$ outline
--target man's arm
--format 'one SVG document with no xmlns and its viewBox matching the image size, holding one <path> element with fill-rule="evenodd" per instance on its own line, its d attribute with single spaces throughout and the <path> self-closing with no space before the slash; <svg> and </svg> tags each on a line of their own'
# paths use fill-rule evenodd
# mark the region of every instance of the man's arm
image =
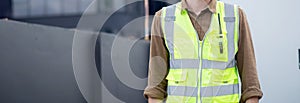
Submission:
<svg viewBox="0 0 300 103">
<path fill-rule="evenodd" d="M 248 99 L 247 99 L 245 103 L 258 103 L 259 101 L 259 97 L 252 97 Z"/>
<path fill-rule="evenodd" d="M 253 45 L 251 35 L 250 29 L 248 23 L 246 16 L 244 12 L 240 7 L 239 9 L 239 23 L 240 21 L 239 30 L 239 41 L 238 52 L 236 57 L 237 61 L 237 65 L 239 70 L 239 74 L 241 79 L 242 85 L 242 91 L 241 102 L 244 103 L 258 103 L 258 101 L 262 96 L 263 94 L 260 88 L 260 84 L 258 78 L 256 67 L 256 63 Z"/>
<path fill-rule="evenodd" d="M 168 70 L 168 61 L 167 63 L 168 57 L 168 52 L 164 42 L 164 40 L 161 25 L 161 10 L 155 14 L 152 25 L 151 34 L 150 53 L 149 69 L 148 76 L 148 84 L 144 92 L 144 96 L 147 98 L 148 98 L 149 103 L 159 103 L 167 96 L 166 89 L 167 85 L 167 81 L 165 78 L 167 74 Z"/>
<path fill-rule="evenodd" d="M 148 98 L 148 103 L 163 103 L 163 100 L 159 99 L 151 98 L 152 97 Z"/>
</svg>

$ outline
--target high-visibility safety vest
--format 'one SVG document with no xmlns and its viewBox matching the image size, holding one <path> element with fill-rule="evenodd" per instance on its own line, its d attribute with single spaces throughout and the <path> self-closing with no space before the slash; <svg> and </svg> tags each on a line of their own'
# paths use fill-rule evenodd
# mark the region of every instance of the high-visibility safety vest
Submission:
<svg viewBox="0 0 300 103">
<path fill-rule="evenodd" d="M 167 91 L 168 95 L 166 101 L 168 103 L 238 103 L 240 98 L 239 87 L 239 77 L 235 57 L 238 50 L 239 21 L 238 6 L 217 1 L 216 12 L 212 14 L 210 26 L 202 41 L 199 40 L 197 33 L 192 24 L 187 11 L 185 9 L 181 9 L 181 2 L 163 8 L 161 23 L 164 35 L 165 43 L 169 52 L 169 64 L 170 68 L 167 76 L 168 84 Z"/>
</svg>

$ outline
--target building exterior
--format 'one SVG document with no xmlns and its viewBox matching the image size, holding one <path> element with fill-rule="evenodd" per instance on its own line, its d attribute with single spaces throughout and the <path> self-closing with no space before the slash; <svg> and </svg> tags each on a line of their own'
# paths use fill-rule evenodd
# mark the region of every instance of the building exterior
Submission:
<svg viewBox="0 0 300 103">
<path fill-rule="evenodd" d="M 84 12 L 87 14 L 87 18 L 91 20 L 99 21 L 100 24 L 107 22 L 101 30 L 103 32 L 113 33 L 115 34 L 119 33 L 120 29 L 128 23 L 137 18 L 141 17 L 145 15 L 144 2 L 140 0 L 136 0 L 136 2 L 132 2 L 135 0 L 2 0 L 0 6 L 1 4 L 0 14 L 0 18 L 7 18 L 19 21 L 45 25 L 55 26 L 67 28 L 76 28 L 77 25 L 80 18 Z M 130 27 L 127 31 L 125 30 L 122 35 L 130 35 L 139 38 L 144 35 L 144 25 L 141 21 L 134 25 L 141 28 Z M 160 9 L 164 6 L 168 5 L 168 3 L 160 1 L 153 0 L 149 0 L 150 15 L 154 15 L 156 11 Z M 83 29 L 87 30 L 98 31 L 99 27 L 94 25 L 86 25 Z M 104 21 L 108 15 L 110 20 Z M 167 0 L 170 1 L 175 2 L 180 0 Z M 89 6 L 89 10 L 85 12 L 85 11 Z M 114 13 L 113 16 L 109 14 Z M 152 18 L 149 22 L 151 23 Z M 122 20 L 119 18 L 122 17 Z"/>
</svg>

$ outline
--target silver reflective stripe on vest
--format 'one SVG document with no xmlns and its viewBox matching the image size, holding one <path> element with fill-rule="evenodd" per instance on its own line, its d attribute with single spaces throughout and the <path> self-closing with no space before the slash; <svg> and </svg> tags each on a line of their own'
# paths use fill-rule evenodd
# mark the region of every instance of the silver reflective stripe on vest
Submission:
<svg viewBox="0 0 300 103">
<path fill-rule="evenodd" d="M 205 97 L 220 96 L 236 94 L 240 93 L 239 92 L 239 84 L 234 84 L 232 85 L 215 86 L 205 87 L 201 87 L 201 94 L 200 92 L 201 97 Z M 196 97 L 197 95 L 197 91 L 198 91 L 197 87 L 181 86 L 168 86 L 168 95 L 177 96 L 183 96 Z"/>
<path fill-rule="evenodd" d="M 168 86 L 168 95 L 179 96 L 185 96 L 196 97 L 197 95 L 198 88 L 196 87 L 182 86 Z"/>
<path fill-rule="evenodd" d="M 173 59 L 171 60 L 170 61 L 170 69 L 198 69 L 199 67 L 200 60 L 198 59 Z M 202 62 L 203 62 L 202 66 L 204 66 L 201 68 L 206 69 L 218 69 L 225 70 L 226 68 L 230 68 L 235 67 L 236 63 L 235 65 L 235 60 L 231 60 L 230 62 L 226 62 L 212 61 L 205 59 L 203 59 Z"/>
<path fill-rule="evenodd" d="M 170 60 L 170 68 L 173 69 L 198 69 L 199 67 L 200 60 L 198 59 L 174 59 Z"/>
<path fill-rule="evenodd" d="M 235 22 L 235 18 L 236 20 L 234 10 L 234 5 L 229 4 L 225 3 L 224 2 L 225 14 L 224 20 L 226 23 L 227 36 L 228 44 L 228 59 L 230 60 L 234 60 L 235 58 L 235 47 L 234 43 L 235 44 L 234 38 Z"/>
<path fill-rule="evenodd" d="M 235 67 L 235 60 L 231 60 L 231 62 L 226 62 L 212 61 L 205 59 L 203 59 L 202 62 L 202 69 L 218 69 L 225 70 L 226 68 L 230 68 Z"/>
<path fill-rule="evenodd" d="M 239 92 L 239 84 L 234 84 L 232 85 L 227 85 L 219 86 L 205 87 L 201 87 L 201 97 L 206 97 L 219 96 L 230 95 L 234 94 L 238 94 Z"/>
<path fill-rule="evenodd" d="M 233 17 L 224 17 L 224 21 L 227 22 L 235 22 L 235 19 L 237 18 Z"/>
<path fill-rule="evenodd" d="M 164 24 L 165 34 L 166 38 L 165 39 L 167 43 L 167 45 L 169 49 L 170 55 L 171 53 L 171 57 L 173 60 L 174 56 L 174 48 L 173 44 L 174 40 L 173 33 L 174 35 L 174 23 L 176 19 L 175 16 L 176 5 L 171 5 L 171 6 L 166 8 L 166 10 L 165 19 L 162 20 L 165 20 L 165 26 Z"/>
</svg>

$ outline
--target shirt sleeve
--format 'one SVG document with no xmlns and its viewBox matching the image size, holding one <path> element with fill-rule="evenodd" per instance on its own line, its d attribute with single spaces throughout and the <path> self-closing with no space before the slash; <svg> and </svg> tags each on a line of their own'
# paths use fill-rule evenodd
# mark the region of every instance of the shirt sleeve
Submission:
<svg viewBox="0 0 300 103">
<path fill-rule="evenodd" d="M 238 49 L 239 47 L 236 57 L 237 61 L 237 65 L 239 72 L 240 77 L 242 85 L 242 90 L 241 103 L 243 103 L 248 99 L 252 97 L 257 97 L 260 99 L 263 95 L 262 91 L 261 90 L 256 67 L 256 63 L 254 49 L 252 41 L 250 29 L 248 23 L 246 16 L 244 12 L 240 7 L 239 9 L 239 23 L 240 21 L 239 28 L 239 40 Z"/>
<path fill-rule="evenodd" d="M 167 96 L 166 89 L 167 85 L 167 81 L 165 78 L 168 72 L 168 52 L 164 42 L 163 34 L 161 26 L 161 14 L 162 10 L 159 10 L 155 15 L 153 19 L 151 33 L 150 52 L 149 66 L 148 77 L 148 84 L 144 91 L 144 94 L 145 98 L 151 97 L 152 98 L 159 99 L 163 99 Z"/>
</svg>

